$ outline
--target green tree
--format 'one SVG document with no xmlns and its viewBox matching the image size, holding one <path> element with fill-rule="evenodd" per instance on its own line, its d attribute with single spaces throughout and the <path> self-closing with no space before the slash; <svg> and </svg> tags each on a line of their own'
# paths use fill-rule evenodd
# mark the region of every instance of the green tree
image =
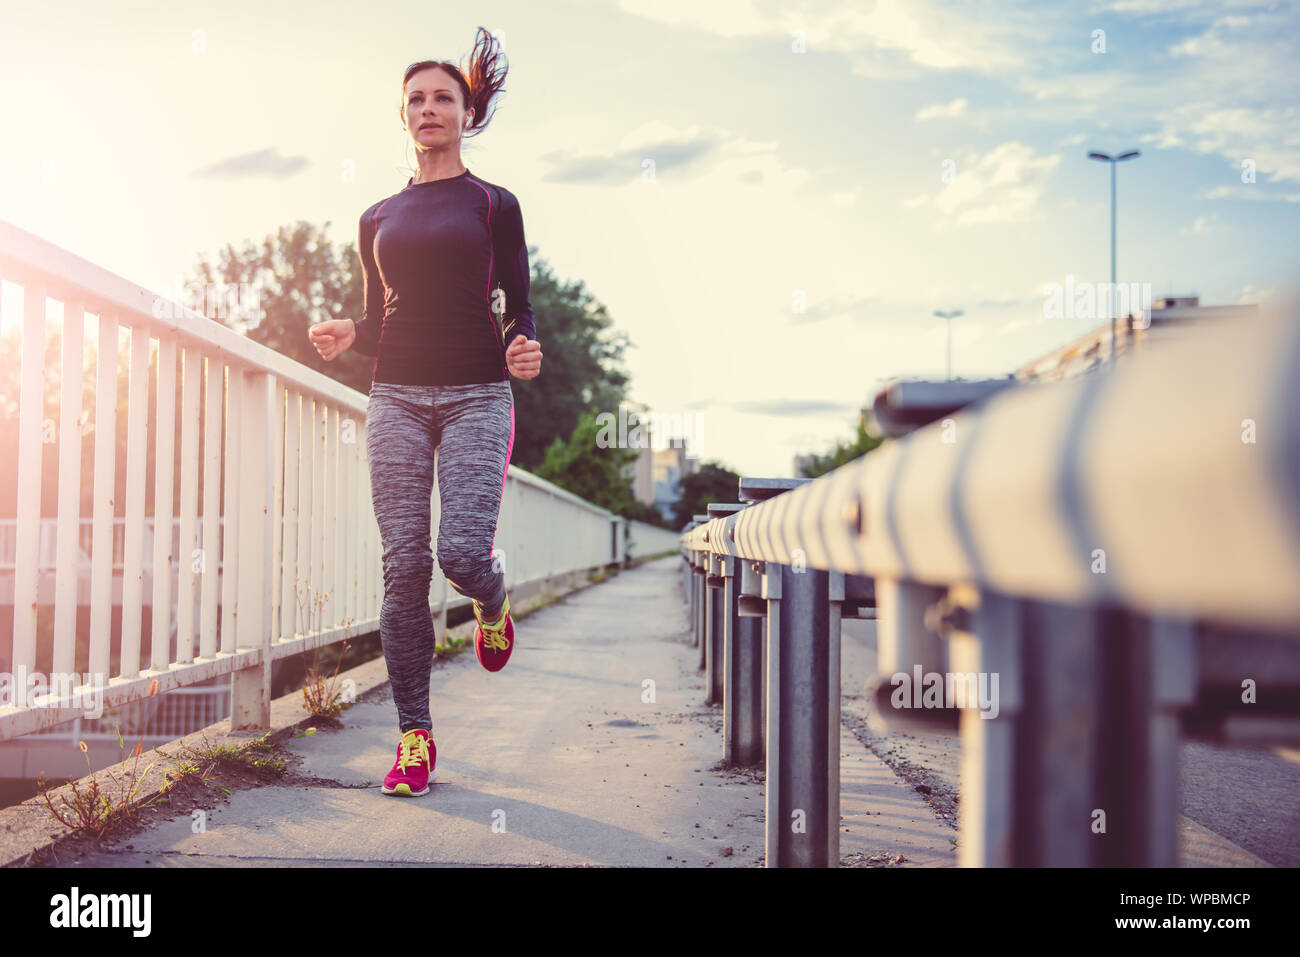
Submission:
<svg viewBox="0 0 1300 957">
<path fill-rule="evenodd" d="M 870 435 L 867 430 L 865 416 L 860 416 L 857 424 L 855 437 L 850 443 L 838 442 L 830 452 L 824 455 L 813 453 L 801 468 L 801 477 L 816 478 L 842 466 L 879 446 L 883 442 L 883 438 Z"/>
<path fill-rule="evenodd" d="M 205 304 L 184 303 L 292 359 L 363 393 L 368 392 L 374 359 L 351 350 L 330 363 L 321 358 L 306 337 L 309 326 L 329 319 L 360 318 L 364 309 L 361 264 L 354 242 L 337 247 L 327 237 L 328 221 L 321 227 L 301 221 L 283 228 L 257 245 L 247 241 L 238 249 L 231 243 L 219 251 L 216 264 L 201 259 L 194 269 L 199 283 L 248 284 L 255 291 L 259 315 L 251 317 L 210 312 Z"/>
<path fill-rule="evenodd" d="M 717 462 L 707 462 L 701 464 L 697 471 L 681 479 L 681 497 L 677 504 L 675 514 L 675 527 L 679 529 L 691 521 L 693 515 L 706 513 L 706 505 L 713 503 L 734 503 L 738 501 L 740 475 Z"/>
<path fill-rule="evenodd" d="M 540 468 L 556 438 L 568 443 L 585 416 L 607 411 L 617 416 L 619 406 L 625 399 L 629 376 L 622 368 L 623 354 L 629 343 L 626 333 L 614 330 L 606 308 L 586 291 L 583 281 L 565 282 L 558 280 L 547 262 L 530 247 L 531 278 L 530 297 L 543 354 L 541 375 L 531 380 L 510 380 L 516 403 L 513 461 L 531 472 Z"/>
<path fill-rule="evenodd" d="M 614 446 L 601 448 L 597 440 L 601 430 L 595 414 L 584 413 L 567 441 L 556 438 L 546 450 L 541 464 L 534 470 L 537 475 L 592 503 L 624 516 L 641 504 L 633 496 L 631 476 L 625 474 L 627 465 L 637 460 L 639 450 Z"/>
</svg>

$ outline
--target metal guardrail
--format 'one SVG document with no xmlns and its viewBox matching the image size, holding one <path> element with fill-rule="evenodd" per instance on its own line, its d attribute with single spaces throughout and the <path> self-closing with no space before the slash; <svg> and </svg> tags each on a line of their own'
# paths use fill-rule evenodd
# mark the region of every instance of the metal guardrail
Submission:
<svg viewBox="0 0 1300 957">
<path fill-rule="evenodd" d="M 839 630 L 844 616 L 877 617 L 878 673 L 869 690 L 886 723 L 959 725 L 961 743 L 960 866 L 1169 866 L 1177 864 L 1178 749 L 1186 734 L 1231 741 L 1300 740 L 1300 329 L 1294 302 L 1249 323 L 1206 330 L 1080 380 L 1013 386 L 904 435 L 814 481 L 742 479 L 738 503 L 708 507 L 682 534 L 692 624 L 712 700 L 723 703 L 727 761 L 754 761 L 755 673 L 766 673 L 763 758 L 767 768 L 767 865 L 836 866 L 838 859 Z"/>
<path fill-rule="evenodd" d="M 377 628 L 383 587 L 380 537 L 371 502 L 365 436 L 367 396 L 8 223 L 0 222 L 0 279 L 23 288 L 12 635 L 0 636 L 0 672 L 67 679 L 34 704 L 8 684 L 9 704 L 0 697 L 0 741 L 91 713 L 100 688 L 105 708 L 175 689 L 230 673 L 232 728 L 269 727 L 271 662 Z M 624 519 L 512 466 L 504 490 L 497 546 L 509 588 L 624 560 Z M 41 611 L 42 585 L 50 573 L 40 567 L 41 469 L 45 435 L 47 297 L 63 303 L 62 346 L 56 377 L 62 384 L 55 421 L 59 461 L 52 608 Z M 97 338 L 95 380 L 93 488 L 88 631 L 90 684 L 83 684 L 77 628 L 79 566 L 86 546 L 80 533 L 82 384 L 88 314 Z M 125 502 L 114 503 L 120 328 L 129 332 Z M 178 520 L 179 536 L 153 535 L 152 561 L 144 552 L 145 487 L 153 480 L 155 512 Z M 441 610 L 469 600 L 451 596 L 436 561 L 429 597 Z M 52 613 L 52 655 L 37 657 L 38 616 Z M 126 527 L 119 569 L 114 567 L 114 524 L 118 511 Z M 155 429 L 147 435 L 151 368 L 155 378 Z M 169 610 L 153 616 L 148 635 L 143 627 L 145 607 Z M 440 515 L 436 481 L 431 496 L 433 522 Z M 172 495 L 179 470 L 179 502 Z M 151 445 L 155 469 L 146 470 Z"/>
</svg>

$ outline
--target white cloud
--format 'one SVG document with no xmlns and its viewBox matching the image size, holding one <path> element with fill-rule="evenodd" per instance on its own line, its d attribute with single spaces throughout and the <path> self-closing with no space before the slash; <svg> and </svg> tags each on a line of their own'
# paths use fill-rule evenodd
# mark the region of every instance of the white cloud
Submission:
<svg viewBox="0 0 1300 957">
<path fill-rule="evenodd" d="M 1164 15 L 1184 11 L 1195 13 L 1207 10 L 1214 14 L 1226 7 L 1243 9 L 1268 7 L 1274 5 L 1270 0 L 1109 0 L 1111 1 L 1094 5 L 1093 10 L 1098 12 L 1104 10 L 1141 16 Z"/>
<path fill-rule="evenodd" d="M 1161 146 L 1184 145 L 1198 153 L 1224 156 L 1239 167 L 1243 160 L 1254 160 L 1258 177 L 1262 180 L 1300 182 L 1300 111 L 1295 106 L 1207 108 L 1205 104 L 1191 104 L 1168 112 L 1159 134 Z"/>
<path fill-rule="evenodd" d="M 1217 216 L 1213 215 L 1196 217 L 1191 226 L 1180 230 L 1181 235 L 1197 235 L 1211 233 L 1218 224 Z"/>
<path fill-rule="evenodd" d="M 857 75 L 874 76 L 897 75 L 896 65 L 881 61 L 880 54 L 895 55 L 905 64 L 939 70 L 965 69 L 986 74 L 1015 69 L 1024 64 L 1023 48 L 1031 31 L 1015 22 L 1009 11 L 995 18 L 971 17 L 939 0 L 854 0 L 828 12 L 826 0 L 795 0 L 775 6 L 753 0 L 619 0 L 619 8 L 627 13 L 671 25 L 700 30 L 731 38 L 783 36 L 793 43 L 794 31 L 801 31 L 807 51 L 855 54 L 850 67 Z"/>
<path fill-rule="evenodd" d="M 958 171 L 952 182 L 926 202 L 948 218 L 954 217 L 957 227 L 987 222 L 1013 222 L 1025 220 L 1041 198 L 1047 176 L 1060 163 L 1061 155 L 1038 156 L 1032 147 L 1013 140 L 998 146 L 993 150 L 958 167 Z M 917 200 L 908 200 L 904 205 L 911 207 L 923 205 Z"/>
<path fill-rule="evenodd" d="M 1204 193 L 1201 198 L 1210 199 L 1222 199 L 1226 198 L 1259 201 L 1278 201 L 1294 203 L 1300 202 L 1300 193 L 1276 193 L 1260 188 L 1258 184 L 1243 184 L 1239 185 L 1224 185 L 1212 188 Z"/>
<path fill-rule="evenodd" d="M 1277 298 L 1277 288 L 1272 286 L 1261 289 L 1246 283 L 1241 289 L 1237 304 L 1265 303 Z"/>
<path fill-rule="evenodd" d="M 947 104 L 937 104 L 926 107 L 918 111 L 915 117 L 919 122 L 938 118 L 956 118 L 966 113 L 967 101 L 963 98 L 957 98 Z"/>
</svg>

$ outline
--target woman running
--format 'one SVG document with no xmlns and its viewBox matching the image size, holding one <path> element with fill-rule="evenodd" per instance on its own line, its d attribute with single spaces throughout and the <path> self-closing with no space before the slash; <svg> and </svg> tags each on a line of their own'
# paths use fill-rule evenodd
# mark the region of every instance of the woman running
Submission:
<svg viewBox="0 0 1300 957">
<path fill-rule="evenodd" d="M 364 313 L 361 320 L 330 320 L 310 327 L 310 339 L 326 361 L 355 346 L 359 353 L 376 356 L 369 395 L 366 439 L 374 508 L 381 535 L 384 591 L 379 629 L 401 732 L 396 762 L 383 781 L 383 794 L 420 796 L 436 776 L 436 747 L 431 733 L 430 684 L 435 634 L 429 603 L 433 556 L 430 550 L 432 482 L 436 464 L 441 506 L 436 558 L 450 585 L 474 604 L 476 657 L 485 669 L 498 672 L 512 655 L 514 632 L 502 566 L 492 555 L 514 432 L 514 402 L 509 376 L 530 380 L 539 374 L 542 355 L 530 303 L 529 265 L 519 204 L 512 192 L 472 175 L 460 158 L 461 140 L 486 128 L 488 106 L 500 90 L 507 68 L 498 66 L 499 43 L 481 27 L 465 74 L 450 61 L 418 61 L 404 70 L 402 123 L 415 145 L 419 168 L 404 189 L 366 209 L 359 221 L 359 252 L 363 267 Z"/>
</svg>

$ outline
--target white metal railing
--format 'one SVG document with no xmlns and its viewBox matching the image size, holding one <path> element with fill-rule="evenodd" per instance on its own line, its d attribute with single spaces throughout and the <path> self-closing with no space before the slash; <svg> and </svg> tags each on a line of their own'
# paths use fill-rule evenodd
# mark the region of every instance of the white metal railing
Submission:
<svg viewBox="0 0 1300 957">
<path fill-rule="evenodd" d="M 371 502 L 365 435 L 367 396 L 8 223 L 0 222 L 0 279 L 22 290 L 17 493 L 12 569 L 13 631 L 0 639 L 0 672 L 92 677 L 33 703 L 22 693 L 0 701 L 0 741 L 85 715 L 92 687 L 102 687 L 105 708 L 164 692 L 230 673 L 232 728 L 268 727 L 271 662 L 377 628 L 382 592 L 381 544 Z M 623 519 L 514 466 L 505 485 L 496 545 L 508 587 L 624 560 Z M 41 607 L 41 468 L 44 455 L 47 297 L 64 304 L 56 418 L 59 469 L 51 606 Z M 88 550 L 81 529 L 81 427 L 86 318 L 96 334 L 94 391 L 93 499 Z M 125 463 L 117 461 L 118 329 L 128 333 Z M 155 536 L 146 555 L 145 488 L 153 481 L 155 514 L 173 515 L 177 536 Z M 89 633 L 77 635 L 78 574 L 83 555 L 89 557 Z M 436 563 L 429 595 L 445 609 L 467 600 L 452 594 Z M 38 625 L 51 615 L 52 653 L 38 661 Z M 123 512 L 120 563 L 114 560 L 115 512 Z M 151 369 L 154 375 L 155 427 L 147 435 Z M 125 467 L 125 502 L 114 502 L 115 477 Z M 154 615 L 148 636 L 142 629 L 145 605 L 169 612 Z M 439 513 L 437 482 L 430 501 L 435 522 Z M 155 455 L 152 476 L 146 466 L 150 445 Z M 180 500 L 172 499 L 177 469 Z"/>
</svg>

